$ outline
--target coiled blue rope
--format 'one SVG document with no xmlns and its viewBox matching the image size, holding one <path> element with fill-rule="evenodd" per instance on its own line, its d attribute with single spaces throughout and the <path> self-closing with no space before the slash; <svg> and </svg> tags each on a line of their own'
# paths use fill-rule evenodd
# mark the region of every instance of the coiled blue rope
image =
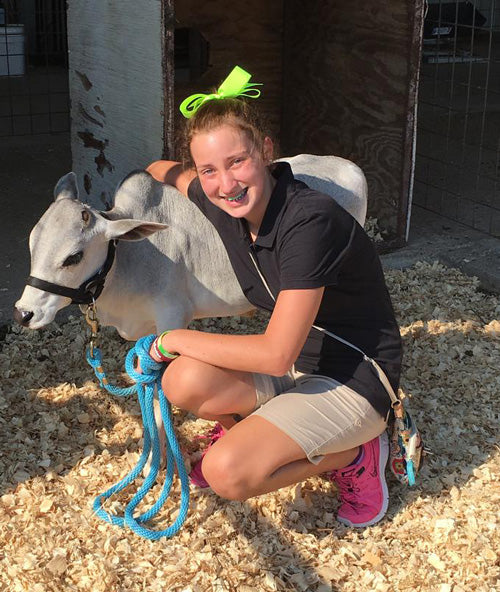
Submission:
<svg viewBox="0 0 500 592">
<path fill-rule="evenodd" d="M 102 359 L 100 349 L 96 347 L 88 347 L 86 357 L 87 361 L 94 370 L 101 386 L 112 394 L 119 396 L 127 396 L 137 393 L 144 427 L 143 450 L 137 465 L 122 479 L 106 491 L 95 498 L 92 508 L 98 516 L 105 521 L 123 528 L 127 526 L 140 536 L 152 540 L 173 536 L 180 530 L 187 516 L 189 505 L 189 480 L 174 430 L 170 404 L 163 393 L 161 386 L 161 376 L 165 364 L 155 362 L 148 353 L 156 335 L 149 335 L 138 340 L 133 348 L 128 352 L 125 363 L 125 369 L 136 384 L 127 388 L 121 388 L 109 384 L 102 368 Z M 157 390 L 163 424 L 167 439 L 166 451 L 167 469 L 164 486 L 158 500 L 148 511 L 134 517 L 134 511 L 155 483 L 160 467 L 161 458 L 159 437 L 154 415 L 154 395 L 155 385 Z M 173 480 L 174 462 L 177 468 L 181 484 L 181 499 L 179 513 L 174 523 L 166 529 L 157 531 L 146 528 L 142 524 L 152 519 L 160 510 L 168 498 Z M 126 487 L 140 475 L 146 464 L 151 452 L 151 462 L 149 472 L 141 486 L 126 507 L 123 516 L 110 515 L 102 507 L 103 502 Z M 142 373 L 136 372 L 136 357 L 139 361 Z"/>
</svg>

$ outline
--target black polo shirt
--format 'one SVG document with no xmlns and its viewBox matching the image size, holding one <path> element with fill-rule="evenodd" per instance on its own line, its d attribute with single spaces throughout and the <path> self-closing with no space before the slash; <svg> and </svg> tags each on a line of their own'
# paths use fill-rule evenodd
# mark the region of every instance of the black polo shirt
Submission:
<svg viewBox="0 0 500 592">
<path fill-rule="evenodd" d="M 313 190 L 294 178 L 289 163 L 282 162 L 274 165 L 272 173 L 276 182 L 255 243 L 251 239 L 246 220 L 234 218 L 211 203 L 204 193 L 197 177 L 192 181 L 188 190 L 189 197 L 216 227 L 226 248 L 233 268 L 244 293 L 251 303 L 262 310 L 273 311 L 274 304 L 256 270 L 249 253 L 252 252 L 274 296 L 282 290 L 325 287 L 318 314 L 314 323 L 351 342 L 380 364 L 397 393 L 401 362 L 401 338 L 384 278 L 381 264 L 373 243 L 353 217 L 331 197 Z M 312 328 L 295 365 L 298 371 L 331 376 L 364 396 L 384 417 L 390 407 L 390 399 L 371 366 L 357 351 Z"/>
</svg>

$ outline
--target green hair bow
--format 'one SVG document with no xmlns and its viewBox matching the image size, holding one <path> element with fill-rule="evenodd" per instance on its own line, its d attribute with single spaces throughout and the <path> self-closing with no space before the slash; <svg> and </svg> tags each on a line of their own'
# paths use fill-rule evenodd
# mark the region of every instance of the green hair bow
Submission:
<svg viewBox="0 0 500 592">
<path fill-rule="evenodd" d="M 232 98 L 242 96 L 250 98 L 259 98 L 261 91 L 254 87 L 262 85 L 259 83 L 249 83 L 251 75 L 239 66 L 235 66 L 231 72 L 218 88 L 216 93 L 206 94 L 199 93 L 191 95 L 182 102 L 179 108 L 184 117 L 191 118 L 203 103 L 213 99 Z"/>
</svg>

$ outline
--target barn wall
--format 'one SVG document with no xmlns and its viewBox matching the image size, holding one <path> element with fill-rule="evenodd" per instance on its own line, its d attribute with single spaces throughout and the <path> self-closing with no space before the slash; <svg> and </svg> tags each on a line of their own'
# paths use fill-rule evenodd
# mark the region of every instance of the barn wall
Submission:
<svg viewBox="0 0 500 592">
<path fill-rule="evenodd" d="M 343 3 L 336 0 L 281 0 L 238 3 L 227 0 L 121 0 L 89 4 L 86 0 L 71 0 L 68 11 L 73 161 L 85 199 L 99 207 L 107 204 L 119 180 L 133 168 L 141 167 L 164 154 L 176 158 L 175 139 L 183 120 L 177 106 L 192 92 L 204 92 L 217 85 L 237 63 L 253 74 L 253 81 L 265 83 L 259 105 L 267 115 L 285 156 L 299 153 L 336 154 L 356 161 L 364 170 L 369 182 L 369 216 L 376 217 L 387 243 L 404 241 L 410 200 L 414 142 L 414 123 L 423 0 L 390 0 L 385 3 L 369 3 L 359 0 Z M 191 27 L 200 32 L 209 44 L 208 70 L 189 82 L 174 74 L 173 43 L 174 27 Z"/>
<path fill-rule="evenodd" d="M 98 207 L 103 207 L 110 199 L 118 182 L 131 170 L 142 167 L 163 153 L 164 104 L 162 43 L 163 39 L 162 1 L 126 0 L 90 3 L 86 0 L 71 0 L 68 4 L 68 28 L 72 131 L 72 153 L 74 170 L 78 175 L 82 199 Z"/>
<path fill-rule="evenodd" d="M 192 27 L 198 29 L 209 44 L 209 69 L 198 79 L 187 82 L 175 82 L 175 107 L 174 114 L 177 131 L 182 124 L 182 116 L 178 111 L 178 106 L 186 96 L 196 92 L 207 92 L 211 87 L 216 86 L 223 80 L 235 65 L 239 65 L 252 74 L 252 82 L 263 82 L 262 94 L 259 100 L 259 107 L 268 118 L 274 136 L 279 136 L 282 91 L 283 0 L 252 0 L 252 2 L 235 2 L 231 0 L 175 0 L 175 21 L 177 27 Z"/>
<path fill-rule="evenodd" d="M 361 166 L 367 177 L 369 188 L 368 215 L 377 218 L 386 241 L 403 241 L 405 237 L 413 161 L 414 119 L 419 58 L 422 1 L 392 0 L 382 3 L 353 0 L 347 3 L 336 0 L 288 0 L 285 4 L 285 25 L 284 96 L 291 99 L 284 101 L 282 140 L 284 152 L 293 153 L 335 154 L 351 159 Z"/>
</svg>

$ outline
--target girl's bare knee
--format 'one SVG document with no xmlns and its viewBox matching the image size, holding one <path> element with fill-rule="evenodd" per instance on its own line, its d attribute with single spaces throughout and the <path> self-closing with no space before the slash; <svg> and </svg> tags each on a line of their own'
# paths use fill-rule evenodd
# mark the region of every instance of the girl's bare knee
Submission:
<svg viewBox="0 0 500 592">
<path fill-rule="evenodd" d="M 203 460 L 202 471 L 205 478 L 215 493 L 224 498 L 233 501 L 244 501 L 250 497 L 248 477 L 241 469 L 242 464 L 241 457 L 236 457 L 231 450 L 215 451 L 208 453 Z"/>
<path fill-rule="evenodd" d="M 190 410 L 194 407 L 198 406 L 200 398 L 202 397 L 201 386 L 202 381 L 198 377 L 197 373 L 193 371 L 191 360 L 186 359 L 181 356 L 170 363 L 164 373 L 162 379 L 162 388 L 168 400 L 174 405 L 182 409 Z"/>
</svg>

